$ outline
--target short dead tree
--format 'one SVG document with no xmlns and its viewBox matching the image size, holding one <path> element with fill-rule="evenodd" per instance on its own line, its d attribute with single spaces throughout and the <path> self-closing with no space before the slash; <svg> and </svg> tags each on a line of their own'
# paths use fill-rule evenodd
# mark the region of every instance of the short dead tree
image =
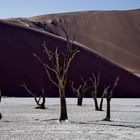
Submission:
<svg viewBox="0 0 140 140">
<path fill-rule="evenodd" d="M 111 118 L 110 113 L 110 102 L 113 94 L 118 84 L 120 78 L 118 77 L 117 77 L 112 88 L 110 92 L 109 93 L 108 89 L 105 95 L 106 100 L 107 102 L 107 106 L 106 115 L 105 119 L 102 120 L 106 121 L 110 121 L 110 116 Z"/>
<path fill-rule="evenodd" d="M 108 87 L 104 87 L 104 90 L 102 95 L 101 98 L 99 110 L 102 111 L 103 111 L 102 106 L 103 106 L 103 102 L 104 98 L 108 91 L 110 87 L 111 86 L 106 86 Z"/>
<path fill-rule="evenodd" d="M 79 51 L 78 49 L 73 46 L 75 40 L 75 36 L 73 40 L 70 40 L 70 39 L 63 25 L 64 21 L 61 19 L 56 19 L 56 26 L 57 26 L 63 31 L 65 35 L 67 40 L 66 45 L 67 45 L 65 53 L 61 51 L 56 47 L 55 51 L 52 51 L 48 49 L 44 41 L 44 43 L 43 45 L 45 54 L 47 55 L 49 60 L 50 64 L 44 63 L 38 55 L 34 54 L 34 55 L 40 62 L 44 67 L 48 76 L 49 80 L 58 88 L 60 99 L 60 106 L 61 110 L 60 111 L 60 115 L 59 122 L 68 120 L 67 109 L 65 94 L 65 90 L 67 82 L 68 72 L 69 69 L 71 65 L 71 63 L 75 56 Z M 55 76 L 56 77 L 52 76 L 52 72 Z M 63 57 L 63 63 L 61 59 L 61 58 Z"/>
<path fill-rule="evenodd" d="M 37 105 L 38 106 L 34 108 L 39 109 L 45 109 L 45 104 L 46 100 L 45 102 L 45 96 L 44 89 L 42 89 L 42 94 L 38 97 L 37 93 L 33 93 L 27 86 L 25 83 L 22 83 L 21 86 L 25 88 L 28 93 L 33 96 L 35 101 Z"/>
<path fill-rule="evenodd" d="M 93 72 L 92 77 L 90 77 L 90 80 L 92 84 L 92 89 L 91 94 L 95 104 L 95 110 L 99 111 L 99 108 L 97 99 L 98 89 L 99 83 L 101 76 L 100 72 L 98 72 L 97 76 L 97 78 Z"/>
<path fill-rule="evenodd" d="M 81 77 L 82 84 L 80 84 L 78 88 L 75 88 L 73 82 L 71 82 L 71 87 L 73 92 L 77 97 L 77 106 L 82 106 L 83 100 L 83 98 L 88 89 L 89 89 L 87 85 L 87 81 L 83 81 L 85 80 Z"/>
</svg>

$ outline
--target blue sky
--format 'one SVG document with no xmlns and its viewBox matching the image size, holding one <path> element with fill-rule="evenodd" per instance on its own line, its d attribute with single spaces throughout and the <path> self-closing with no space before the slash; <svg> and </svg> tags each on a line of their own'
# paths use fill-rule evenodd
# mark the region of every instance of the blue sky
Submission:
<svg viewBox="0 0 140 140">
<path fill-rule="evenodd" d="M 135 9 L 139 9 L 140 7 L 140 0 L 0 0 L 0 18 L 19 17 L 29 17 L 39 15 L 54 13 L 58 13 L 75 11 L 94 10 L 118 10 Z"/>
</svg>

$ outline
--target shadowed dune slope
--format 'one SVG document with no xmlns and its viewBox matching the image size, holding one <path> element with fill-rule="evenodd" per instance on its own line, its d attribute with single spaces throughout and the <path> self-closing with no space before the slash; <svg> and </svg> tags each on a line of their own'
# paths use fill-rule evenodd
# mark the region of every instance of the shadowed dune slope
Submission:
<svg viewBox="0 0 140 140">
<path fill-rule="evenodd" d="M 33 28 L 26 27 L 20 26 L 16 24 L 11 24 L 0 20 L 0 86 L 3 94 L 13 96 L 28 96 L 27 92 L 19 85 L 24 81 L 32 91 L 39 92 L 41 88 L 46 88 L 46 96 L 58 96 L 57 89 L 50 83 L 43 67 L 38 61 L 31 53 L 36 53 L 41 57 L 44 62 L 48 62 L 47 58 L 44 54 L 43 49 L 41 45 L 44 41 L 46 41 L 48 48 L 54 50 L 56 46 L 63 51 L 65 51 L 66 43 L 64 39 L 58 36 L 51 34 L 47 32 L 37 30 Z M 99 89 L 100 95 L 104 86 L 105 85 L 110 85 L 115 81 L 116 76 L 120 76 L 120 81 L 118 87 L 114 96 L 117 97 L 140 97 L 140 79 L 132 73 L 127 71 L 123 68 L 120 67 L 114 63 L 113 63 L 96 52 L 90 49 L 83 45 L 78 44 L 74 44 L 79 48 L 80 52 L 75 58 L 72 63 L 71 67 L 69 71 L 69 80 L 73 80 L 77 86 L 80 82 L 80 76 L 83 76 L 86 80 L 90 76 L 93 71 L 96 75 L 99 70 L 101 73 L 102 77 Z M 75 96 L 71 92 L 69 88 L 67 88 L 67 96 Z"/>
<path fill-rule="evenodd" d="M 56 25 L 54 19 L 62 19 L 66 22 L 65 27 L 71 39 L 75 34 L 77 43 L 75 45 L 80 48 L 80 53 L 76 57 L 71 67 L 69 76 L 69 80 L 75 80 L 77 87 L 80 81 L 78 77 L 83 76 L 86 80 L 93 71 L 96 75 L 99 70 L 101 72 L 102 78 L 99 91 L 101 95 L 101 93 L 104 85 L 112 84 L 117 75 L 121 77 L 118 89 L 115 96 L 120 97 L 139 97 L 140 89 L 139 87 L 140 83 L 140 55 L 139 57 L 140 51 L 140 10 L 132 10 L 128 11 L 97 11 L 77 12 L 57 14 L 47 15 L 38 16 L 29 18 L 14 18 L 5 20 L 0 22 L 0 38 L 0 76 L 1 74 L 0 84 L 3 92 L 12 95 L 21 96 L 28 95 L 23 89 L 20 85 L 23 81 L 26 82 L 31 89 L 37 92 L 41 92 L 38 90 L 45 87 L 48 96 L 56 96 L 57 89 L 50 83 L 45 73 L 43 68 L 33 56 L 32 53 L 34 52 L 41 56 L 45 62 L 48 59 L 44 56 L 41 45 L 45 40 L 47 43 L 47 45 L 53 49 L 57 46 L 65 52 L 65 40 L 63 39 L 64 35 L 60 29 Z M 69 88 L 67 91 L 70 97 L 71 95 Z"/>
<path fill-rule="evenodd" d="M 35 22 L 47 23 L 45 29 L 58 35 L 63 36 L 62 32 L 54 25 L 52 20 L 57 17 L 63 19 L 66 23 L 66 27 L 65 27 L 69 33 L 71 35 L 75 34 L 77 42 L 79 42 L 96 51 L 102 55 L 106 57 L 111 61 L 121 66 L 135 74 L 139 75 L 140 73 L 140 10 L 132 10 L 128 11 L 95 11 L 81 12 L 62 14 L 57 14 L 42 16 L 35 17 L 28 19 Z"/>
</svg>

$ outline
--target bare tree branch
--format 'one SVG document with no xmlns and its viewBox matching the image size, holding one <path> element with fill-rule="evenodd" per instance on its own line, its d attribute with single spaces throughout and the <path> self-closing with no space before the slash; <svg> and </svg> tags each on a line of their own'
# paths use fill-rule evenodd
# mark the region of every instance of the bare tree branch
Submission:
<svg viewBox="0 0 140 140">
<path fill-rule="evenodd" d="M 42 89 L 42 96 L 41 94 L 38 98 L 37 96 L 38 95 L 34 93 L 30 90 L 29 89 L 25 83 L 24 82 L 20 85 L 25 88 L 28 93 L 33 96 L 35 101 L 37 105 L 36 109 L 37 108 L 41 109 L 45 109 L 45 98 L 44 89 Z M 42 103 L 40 103 L 41 99 L 42 97 Z"/>
<path fill-rule="evenodd" d="M 120 77 L 117 77 L 115 81 L 111 91 L 110 92 L 109 98 L 111 99 L 112 96 L 118 84 Z"/>
<path fill-rule="evenodd" d="M 99 83 L 101 76 L 99 72 L 98 71 L 97 78 L 94 73 L 92 73 L 92 77 L 90 77 L 90 80 L 93 86 L 93 90 L 92 90 L 91 94 L 95 103 L 95 110 L 99 110 L 97 98 L 98 90 Z"/>
<path fill-rule="evenodd" d="M 31 89 L 30 91 L 27 86 L 24 82 L 20 85 L 23 87 L 27 90 L 28 93 L 34 97 L 36 97 L 34 93 L 32 91 L 31 93 Z"/>
<path fill-rule="evenodd" d="M 49 79 L 56 87 L 59 87 L 57 83 L 53 80 L 48 70 L 48 66 L 47 68 L 48 65 L 44 64 L 40 58 L 41 57 L 39 57 L 35 54 L 33 52 L 33 54 L 43 66 L 45 69 Z M 56 72 L 54 68 L 55 74 Z"/>
</svg>

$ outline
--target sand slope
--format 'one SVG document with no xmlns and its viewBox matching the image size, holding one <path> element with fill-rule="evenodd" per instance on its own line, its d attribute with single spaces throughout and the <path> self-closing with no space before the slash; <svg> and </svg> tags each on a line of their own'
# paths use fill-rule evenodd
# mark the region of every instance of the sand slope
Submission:
<svg viewBox="0 0 140 140">
<path fill-rule="evenodd" d="M 93 71 L 96 75 L 99 70 L 102 75 L 102 80 L 100 86 L 100 95 L 104 85 L 112 84 L 116 77 L 116 76 L 120 76 L 120 80 L 119 85 L 116 92 L 114 96 L 119 97 L 140 97 L 140 79 L 138 75 L 140 71 L 140 42 L 139 35 L 140 35 L 139 28 L 140 23 L 139 16 L 140 10 L 135 11 L 131 11 L 95 12 L 82 12 L 74 13 L 43 16 L 40 16 L 27 19 L 17 18 L 19 19 L 9 19 L 4 21 L 0 21 L 0 78 L 0 82 L 1 88 L 4 94 L 14 95 L 19 96 L 26 96 L 28 95 L 20 85 L 23 81 L 27 83 L 30 88 L 35 91 L 39 92 L 39 89 L 46 87 L 47 96 L 57 96 L 57 90 L 49 81 L 42 66 L 40 64 L 34 57 L 32 54 L 33 52 L 38 54 L 44 61 L 48 61 L 43 52 L 41 45 L 45 40 L 49 48 L 53 49 L 57 46 L 65 52 L 65 40 L 61 31 L 51 22 L 54 17 L 63 18 L 66 22 L 68 31 L 71 36 L 75 33 L 77 43 L 74 45 L 79 48 L 80 52 L 73 61 L 69 76 L 69 80 L 74 80 L 78 86 L 80 82 L 80 76 L 83 76 L 86 80 Z M 67 96 L 73 96 L 69 90 L 67 90 Z"/>
<path fill-rule="evenodd" d="M 101 54 L 108 58 L 115 63 L 119 64 L 120 65 L 134 73 L 140 73 L 140 37 L 139 39 L 140 33 L 140 10 L 134 10 L 130 11 L 110 11 L 106 12 L 102 11 L 96 11 L 82 12 L 63 14 L 59 14 L 47 16 L 40 16 L 29 19 L 36 22 L 42 21 L 40 22 L 45 22 L 49 24 L 50 20 L 50 19 L 54 19 L 55 17 L 59 18 L 64 19 L 67 24 L 66 27 L 70 35 L 71 34 L 75 34 L 76 38 L 77 41 L 96 51 Z M 50 30 L 54 33 L 59 35 L 63 35 L 61 31 L 56 28 L 55 29 L 53 25 L 50 25 L 48 31 Z"/>
</svg>

